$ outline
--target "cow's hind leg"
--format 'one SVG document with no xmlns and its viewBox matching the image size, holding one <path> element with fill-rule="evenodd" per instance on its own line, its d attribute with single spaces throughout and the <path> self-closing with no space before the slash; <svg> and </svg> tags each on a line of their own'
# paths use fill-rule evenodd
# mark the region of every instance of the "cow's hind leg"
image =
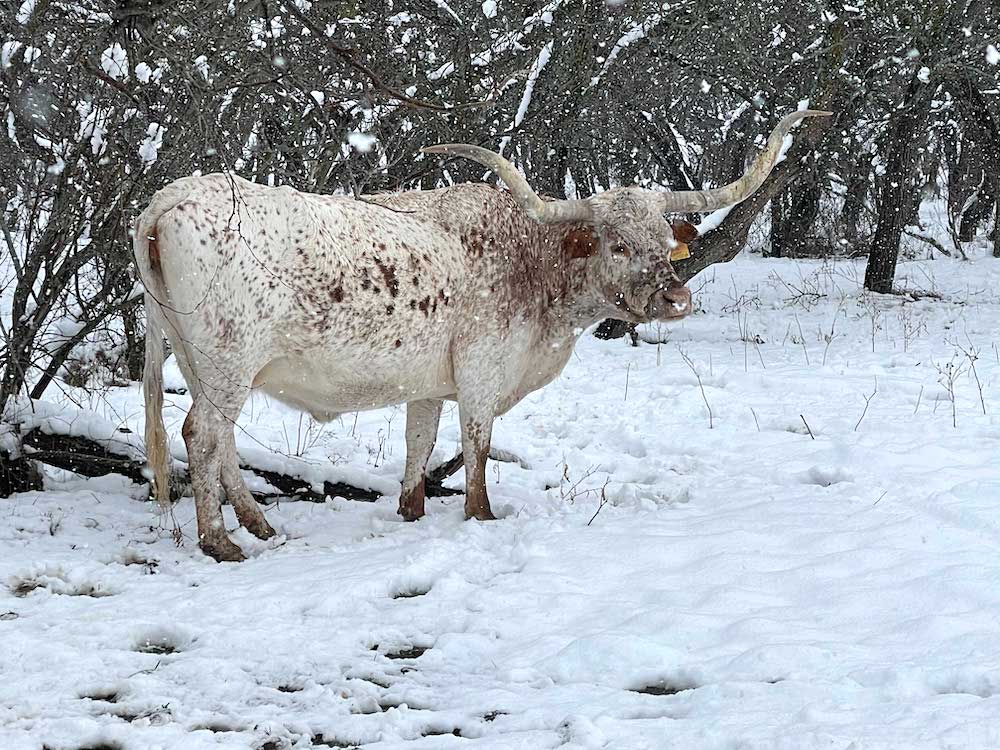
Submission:
<svg viewBox="0 0 1000 750">
<path fill-rule="evenodd" d="M 408 402 L 406 413 L 406 462 L 399 503 L 398 514 L 408 521 L 415 521 L 425 514 L 425 477 L 426 465 L 433 450 L 436 438 L 443 402 L 435 399 Z"/>
<path fill-rule="evenodd" d="M 199 545 L 203 552 L 218 561 L 240 561 L 244 559 L 242 551 L 227 535 L 221 510 L 223 462 L 229 459 L 227 441 L 232 440 L 233 418 L 227 414 L 233 409 L 223 409 L 202 392 L 197 395 L 184 423 L 182 431 L 187 446 L 191 481 L 195 497 Z"/>
<path fill-rule="evenodd" d="M 231 427 L 224 432 L 226 440 L 225 453 L 221 466 L 221 480 L 228 500 L 234 509 L 240 524 L 258 538 L 264 540 L 273 537 L 276 532 L 267 521 L 263 512 L 247 487 L 239 471 L 239 460 L 233 431 Z"/>
</svg>

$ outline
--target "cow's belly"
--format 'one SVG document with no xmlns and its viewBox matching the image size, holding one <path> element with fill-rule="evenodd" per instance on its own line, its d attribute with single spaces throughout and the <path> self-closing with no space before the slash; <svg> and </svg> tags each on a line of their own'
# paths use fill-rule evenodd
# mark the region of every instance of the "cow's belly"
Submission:
<svg viewBox="0 0 1000 750">
<path fill-rule="evenodd" d="M 556 378 L 562 371 L 572 353 L 575 339 L 568 337 L 564 339 L 546 340 L 535 344 L 524 352 L 523 356 L 517 367 L 508 372 L 503 392 L 499 395 L 497 413 L 503 415 L 530 393 L 542 388 Z"/>
<path fill-rule="evenodd" d="M 318 420 L 329 421 L 341 413 L 371 409 L 427 398 L 454 398 L 455 385 L 448 369 L 440 359 L 419 357 L 405 362 L 376 362 L 370 358 L 356 360 L 327 358 L 321 359 L 293 356 L 284 356 L 275 359 L 262 368 L 254 379 L 254 387 L 282 402 L 309 413 Z"/>
</svg>

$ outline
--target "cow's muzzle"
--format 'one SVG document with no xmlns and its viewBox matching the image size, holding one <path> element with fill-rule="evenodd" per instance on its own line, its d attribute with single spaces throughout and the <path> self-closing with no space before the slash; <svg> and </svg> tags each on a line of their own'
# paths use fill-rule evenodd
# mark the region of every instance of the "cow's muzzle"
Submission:
<svg viewBox="0 0 1000 750">
<path fill-rule="evenodd" d="M 690 291 L 681 281 L 674 281 L 669 286 L 654 293 L 647 304 L 646 315 L 651 320 L 670 320 L 682 318 L 692 312 L 692 300 Z"/>
</svg>

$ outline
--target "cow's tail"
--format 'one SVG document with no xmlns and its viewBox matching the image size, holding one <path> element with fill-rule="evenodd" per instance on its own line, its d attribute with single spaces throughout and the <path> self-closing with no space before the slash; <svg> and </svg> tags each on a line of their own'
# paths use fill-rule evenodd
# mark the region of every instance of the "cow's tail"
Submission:
<svg viewBox="0 0 1000 750">
<path fill-rule="evenodd" d="M 165 509 L 170 505 L 170 457 L 167 436 L 162 416 L 163 400 L 164 327 L 158 304 L 147 291 L 145 298 L 147 317 L 145 340 L 145 358 L 143 374 L 143 389 L 145 405 L 145 440 L 147 467 L 151 474 L 152 494 Z"/>
<path fill-rule="evenodd" d="M 136 261 L 145 289 L 144 299 L 146 314 L 145 357 L 143 376 L 143 389 L 145 405 L 145 439 L 147 466 L 151 474 L 152 494 L 165 509 L 170 504 L 170 457 L 167 436 L 162 416 L 163 398 L 164 337 L 166 330 L 166 322 L 161 304 L 166 302 L 166 292 L 161 265 L 161 248 L 158 242 L 157 222 L 161 216 L 184 200 L 190 192 L 182 181 L 178 181 L 157 192 L 146 209 L 136 220 L 133 236 L 133 249 Z"/>
</svg>

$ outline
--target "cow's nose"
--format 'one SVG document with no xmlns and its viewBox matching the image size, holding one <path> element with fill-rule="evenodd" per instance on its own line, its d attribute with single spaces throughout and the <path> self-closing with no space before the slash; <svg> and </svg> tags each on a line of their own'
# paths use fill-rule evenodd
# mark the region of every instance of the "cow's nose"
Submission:
<svg viewBox="0 0 1000 750">
<path fill-rule="evenodd" d="M 650 317 L 654 319 L 670 319 L 684 317 L 692 311 L 692 301 L 690 289 L 678 280 L 674 280 L 671 284 L 654 295 L 651 303 Z"/>
</svg>

